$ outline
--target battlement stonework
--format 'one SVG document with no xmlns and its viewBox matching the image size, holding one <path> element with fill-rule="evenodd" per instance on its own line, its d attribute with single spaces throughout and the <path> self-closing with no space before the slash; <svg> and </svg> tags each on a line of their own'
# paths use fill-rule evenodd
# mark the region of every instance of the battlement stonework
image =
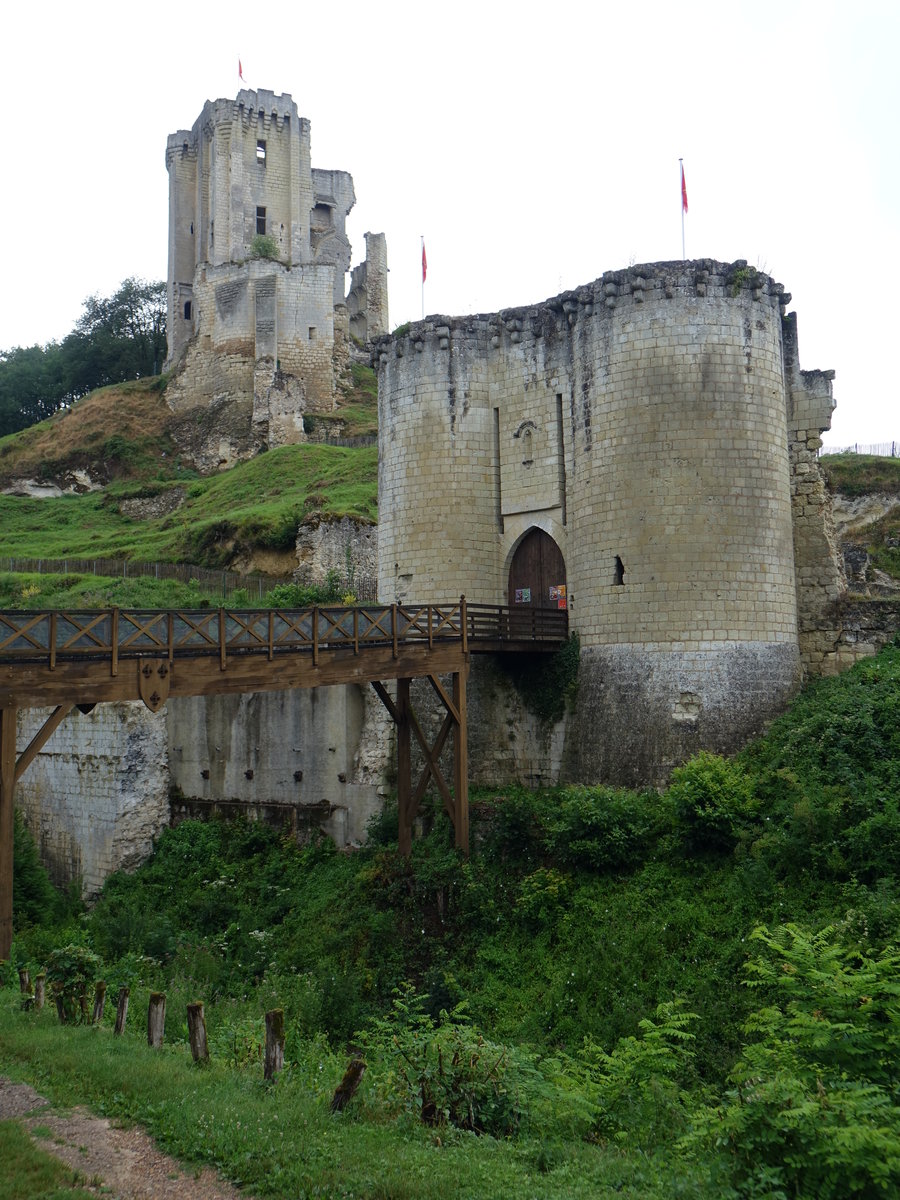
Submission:
<svg viewBox="0 0 900 1200">
<path fill-rule="evenodd" d="M 304 440 L 303 412 L 332 410 L 337 388 L 349 368 L 350 317 L 344 289 L 352 255 L 345 222 L 356 201 L 352 177 L 346 172 L 311 167 L 310 122 L 300 116 L 291 96 L 243 89 L 234 100 L 208 100 L 193 127 L 169 135 L 165 159 L 169 175 L 168 348 L 166 370 L 173 373 L 165 397 L 176 413 L 196 408 L 220 410 L 221 444 L 206 446 L 201 467 L 225 465 L 262 448 Z M 372 262 L 362 265 L 368 288 L 354 294 L 353 305 L 363 327 L 382 334 L 387 328 L 387 261 L 383 235 L 369 235 L 376 250 Z M 373 296 L 374 311 L 369 319 L 366 296 Z"/>
<path fill-rule="evenodd" d="M 632 783 L 658 779 L 701 746 L 726 751 L 746 741 L 796 690 L 802 671 L 800 619 L 811 626 L 840 583 L 814 458 L 820 432 L 828 427 L 833 406 L 830 373 L 801 373 L 796 362 L 796 325 L 783 311 L 790 298 L 779 283 L 745 264 L 703 260 L 649 264 L 614 272 L 542 304 L 466 318 L 433 317 L 375 345 L 379 377 L 379 593 L 382 599 L 438 600 L 462 593 L 474 601 L 521 606 L 567 604 L 581 647 L 578 698 L 567 757 L 577 778 Z"/>
</svg>

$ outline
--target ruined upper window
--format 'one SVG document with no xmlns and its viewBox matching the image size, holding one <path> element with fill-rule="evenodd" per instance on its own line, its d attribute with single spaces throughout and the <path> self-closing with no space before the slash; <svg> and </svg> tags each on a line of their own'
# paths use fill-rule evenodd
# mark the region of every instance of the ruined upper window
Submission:
<svg viewBox="0 0 900 1200">
<path fill-rule="evenodd" d="M 266 142 L 263 138 L 257 140 L 256 154 L 257 162 L 262 165 L 266 165 L 266 157 L 267 155 Z"/>
<path fill-rule="evenodd" d="M 257 206 L 256 211 L 256 231 L 258 235 L 266 235 L 266 208 L 263 206 Z"/>
<path fill-rule="evenodd" d="M 192 315 L 192 302 L 189 300 L 184 302 L 183 312 L 185 320 L 190 320 Z"/>
</svg>

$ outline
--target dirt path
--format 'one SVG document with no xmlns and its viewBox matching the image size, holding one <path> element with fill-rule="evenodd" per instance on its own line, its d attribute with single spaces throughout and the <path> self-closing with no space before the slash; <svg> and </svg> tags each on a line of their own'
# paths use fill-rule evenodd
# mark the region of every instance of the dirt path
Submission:
<svg viewBox="0 0 900 1200">
<path fill-rule="evenodd" d="M 16 1084 L 0 1076 L 0 1120 L 18 1119 L 34 1138 L 37 1145 L 83 1175 L 90 1185 L 106 1189 L 105 1194 L 123 1200 L 179 1200 L 187 1196 L 197 1200 L 249 1200 L 209 1169 L 197 1173 L 159 1151 L 148 1135 L 138 1128 L 117 1128 L 106 1119 L 93 1116 L 86 1109 L 56 1110 L 28 1084 Z"/>
</svg>

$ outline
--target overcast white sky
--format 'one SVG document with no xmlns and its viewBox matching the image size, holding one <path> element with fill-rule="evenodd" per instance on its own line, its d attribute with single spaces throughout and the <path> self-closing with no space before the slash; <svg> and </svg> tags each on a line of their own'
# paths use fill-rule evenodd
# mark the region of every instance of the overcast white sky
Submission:
<svg viewBox="0 0 900 1200">
<path fill-rule="evenodd" d="M 87 294 L 110 294 L 125 277 L 166 278 L 168 184 L 164 156 L 167 134 L 192 125 L 206 99 L 237 96 L 239 56 L 248 86 L 290 93 L 312 125 L 313 166 L 351 171 L 358 201 L 349 221 L 355 263 L 364 255 L 364 230 L 387 234 L 392 326 L 420 316 L 420 235 L 428 248 L 425 312 L 458 314 L 532 303 L 629 264 L 682 257 L 678 157 L 684 157 L 688 194 L 686 256 L 749 260 L 783 282 L 798 313 L 802 367 L 837 370 L 832 444 L 900 440 L 895 350 L 900 322 L 900 4 L 889 2 L 644 0 L 640 3 L 418 2 L 257 5 L 221 0 L 214 4 L 37 1 L 5 6 L 1 21 L 6 107 L 0 227 L 6 230 L 4 285 L 0 291 L 0 347 L 44 343 L 70 332 Z"/>
</svg>

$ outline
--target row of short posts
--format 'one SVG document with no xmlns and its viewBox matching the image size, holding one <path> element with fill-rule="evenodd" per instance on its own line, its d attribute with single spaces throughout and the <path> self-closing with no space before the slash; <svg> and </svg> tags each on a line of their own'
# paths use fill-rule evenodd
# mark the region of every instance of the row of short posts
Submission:
<svg viewBox="0 0 900 1200">
<path fill-rule="evenodd" d="M 283 1009 L 275 1009 L 265 1013 L 266 1036 L 264 1058 L 264 1079 L 271 1080 L 284 1068 L 285 1026 Z M 195 1062 L 201 1063 L 210 1060 L 203 1003 L 198 1001 L 187 1005 L 187 1020 L 190 1049 Z M 159 1049 L 163 1046 L 166 1009 L 166 994 L 154 991 L 150 996 L 148 1009 L 147 1036 L 148 1046 Z M 46 977 L 42 971 L 35 977 L 33 994 L 29 969 L 19 969 L 20 991 L 26 999 L 27 1006 L 39 1010 L 44 1007 L 46 995 Z M 123 985 L 119 990 L 114 1035 L 121 1035 L 125 1027 L 129 1005 L 130 989 Z M 96 1026 L 102 1021 L 105 1009 L 107 986 L 106 981 L 98 981 L 95 985 L 91 1023 Z M 82 1003 L 82 1011 L 86 1014 L 86 997 Z M 61 1002 L 57 1001 L 59 1014 L 62 1021 Z"/>
<path fill-rule="evenodd" d="M 265 1013 L 264 1080 L 271 1081 L 283 1070 L 285 1042 L 284 1009 L 273 1009 Z M 196 1001 L 187 1006 L 188 1035 L 192 1056 L 196 1064 L 210 1061 L 203 1002 Z M 354 1096 L 366 1069 L 366 1063 L 361 1057 L 353 1056 L 330 1104 L 332 1112 L 340 1112 Z M 159 1049 L 163 1046 L 167 996 L 162 992 L 152 992 L 149 998 L 147 1032 L 148 1046 Z M 20 988 L 26 1008 L 43 1009 L 46 996 L 45 975 L 42 971 L 35 977 L 33 994 L 29 969 L 19 969 Z M 124 1030 L 129 1006 L 130 990 L 126 985 L 119 989 L 114 1035 L 121 1035 Z M 91 1024 L 99 1025 L 104 1016 L 107 986 L 104 980 L 95 984 Z M 60 999 L 57 1005 L 60 1021 L 66 1023 Z M 84 995 L 81 1001 L 82 1013 L 86 1020 L 87 1001 Z"/>
</svg>

